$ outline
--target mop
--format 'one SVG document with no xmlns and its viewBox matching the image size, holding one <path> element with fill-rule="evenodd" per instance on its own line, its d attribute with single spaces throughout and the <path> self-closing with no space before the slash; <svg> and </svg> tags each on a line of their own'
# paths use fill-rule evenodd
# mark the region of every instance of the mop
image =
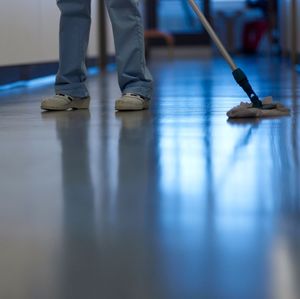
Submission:
<svg viewBox="0 0 300 299">
<path fill-rule="evenodd" d="M 281 104 L 279 103 L 274 103 L 271 96 L 265 98 L 261 101 L 253 90 L 245 73 L 239 68 L 237 66 L 228 52 L 225 48 L 206 18 L 197 5 L 194 0 L 188 0 L 191 6 L 199 18 L 202 24 L 222 55 L 229 65 L 232 71 L 233 76 L 235 80 L 242 88 L 250 99 L 251 103 L 242 102 L 237 106 L 233 108 L 226 113 L 229 118 L 246 118 L 265 117 L 284 116 L 290 114 L 290 110 Z"/>
</svg>

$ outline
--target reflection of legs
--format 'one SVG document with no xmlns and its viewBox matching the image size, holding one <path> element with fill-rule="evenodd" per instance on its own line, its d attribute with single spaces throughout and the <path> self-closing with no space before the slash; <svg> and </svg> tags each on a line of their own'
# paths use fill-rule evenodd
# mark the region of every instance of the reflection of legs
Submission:
<svg viewBox="0 0 300 299">
<path fill-rule="evenodd" d="M 122 93 L 132 93 L 140 95 L 147 98 L 151 98 L 152 94 L 152 78 L 146 66 L 144 48 L 144 36 L 141 16 L 138 7 L 138 0 L 106 0 L 107 6 L 113 27 L 116 50 L 116 58 L 117 62 L 119 83 Z"/>
<path fill-rule="evenodd" d="M 89 147 L 89 137 L 90 115 L 88 110 L 84 110 L 71 113 L 45 113 L 56 120 L 57 137 L 61 145 L 62 180 L 63 194 L 63 215 L 62 228 L 63 245 L 60 278 L 62 284 L 61 293 L 57 295 L 57 298 L 71 299 L 76 298 L 86 298 L 93 299 L 97 297 L 94 294 L 99 284 L 99 277 L 101 272 L 101 268 L 99 262 L 99 250 L 97 240 L 94 197 L 95 195 L 90 166 Z M 81 275 L 84 273 L 88 273 L 88 275 Z"/>
</svg>

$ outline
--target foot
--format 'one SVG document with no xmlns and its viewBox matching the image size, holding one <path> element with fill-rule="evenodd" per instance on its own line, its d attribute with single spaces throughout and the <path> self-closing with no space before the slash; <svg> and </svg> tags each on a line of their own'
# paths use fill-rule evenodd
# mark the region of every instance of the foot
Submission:
<svg viewBox="0 0 300 299">
<path fill-rule="evenodd" d="M 80 98 L 73 97 L 66 95 L 57 94 L 55 96 L 44 99 L 41 104 L 41 109 L 46 110 L 57 111 L 61 111 L 71 109 L 89 109 L 90 97 Z"/>
<path fill-rule="evenodd" d="M 116 101 L 115 105 L 115 109 L 121 111 L 137 111 L 142 110 L 149 109 L 150 104 L 150 100 L 140 95 L 131 93 L 127 93 L 123 95 L 122 96 L 122 97 Z"/>
</svg>

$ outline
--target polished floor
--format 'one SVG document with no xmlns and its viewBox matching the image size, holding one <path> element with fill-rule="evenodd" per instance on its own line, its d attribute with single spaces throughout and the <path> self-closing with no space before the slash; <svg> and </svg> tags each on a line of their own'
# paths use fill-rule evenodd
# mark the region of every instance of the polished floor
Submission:
<svg viewBox="0 0 300 299">
<path fill-rule="evenodd" d="M 155 99 L 150 111 L 140 112 L 116 113 L 113 108 L 115 98 L 119 95 L 115 72 L 90 78 L 89 84 L 92 100 L 90 111 L 79 111 L 43 113 L 38 109 L 41 96 L 52 94 L 52 86 L 20 88 L 0 93 L 0 299 L 9 299 L 228 299 L 298 299 L 300 295 L 300 148 L 300 74 L 293 71 L 288 62 L 272 58 L 252 58 L 237 58 L 238 64 L 244 68 L 259 95 L 269 95 L 292 108 L 291 116 L 277 119 L 228 121 L 225 112 L 246 98 L 234 82 L 225 63 L 219 59 L 183 59 L 179 61 L 157 61 L 150 64 L 156 82 Z"/>
</svg>

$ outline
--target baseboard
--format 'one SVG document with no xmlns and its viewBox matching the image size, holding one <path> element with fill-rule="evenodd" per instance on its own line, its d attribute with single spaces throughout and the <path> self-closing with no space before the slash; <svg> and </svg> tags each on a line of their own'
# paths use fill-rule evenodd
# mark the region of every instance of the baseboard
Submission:
<svg viewBox="0 0 300 299">
<path fill-rule="evenodd" d="M 58 67 L 58 62 L 57 61 L 53 62 L 48 62 L 32 64 L 17 65 L 0 67 L 0 85 L 9 84 L 14 82 L 31 80 L 37 78 L 46 76 L 56 74 Z M 87 67 L 98 66 L 98 58 L 93 57 L 86 60 Z M 109 57 L 107 62 L 111 63 L 114 62 L 114 57 Z"/>
<path fill-rule="evenodd" d="M 208 46 L 196 46 L 190 47 L 177 46 L 172 49 L 165 47 L 153 47 L 148 53 L 148 58 L 151 59 L 164 59 L 168 58 L 179 59 L 183 59 L 181 58 L 188 59 L 206 57 L 211 57 L 213 53 L 212 48 Z"/>
<path fill-rule="evenodd" d="M 57 71 L 58 66 L 58 62 L 46 62 L 48 63 L 29 64 L 23 65 L 19 65 L 0 67 L 0 85 L 3 85 L 19 81 L 24 81 L 33 79 L 53 74 Z"/>
</svg>

